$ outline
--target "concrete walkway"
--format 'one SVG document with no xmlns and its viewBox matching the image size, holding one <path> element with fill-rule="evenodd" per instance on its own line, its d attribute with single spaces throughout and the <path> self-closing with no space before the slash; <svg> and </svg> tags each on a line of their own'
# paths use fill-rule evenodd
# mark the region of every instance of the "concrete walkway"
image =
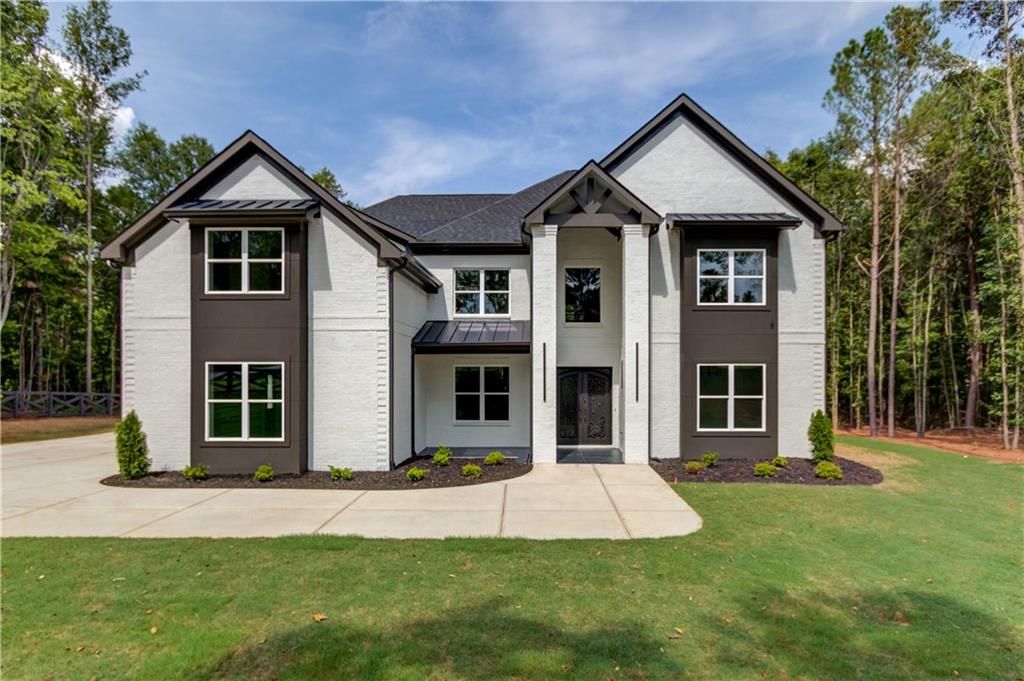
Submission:
<svg viewBox="0 0 1024 681">
<path fill-rule="evenodd" d="M 233 537 L 274 536 L 311 533 L 393 538 L 518 537 L 541 539 L 666 537 L 689 534 L 701 528 L 702 520 L 659 476 L 646 466 L 602 465 L 537 465 L 530 474 L 512 480 L 458 488 L 387 491 L 252 489 L 155 489 L 107 487 L 97 481 L 116 472 L 112 434 L 4 446 L 0 459 L 3 470 L 1 536 Z"/>
</svg>

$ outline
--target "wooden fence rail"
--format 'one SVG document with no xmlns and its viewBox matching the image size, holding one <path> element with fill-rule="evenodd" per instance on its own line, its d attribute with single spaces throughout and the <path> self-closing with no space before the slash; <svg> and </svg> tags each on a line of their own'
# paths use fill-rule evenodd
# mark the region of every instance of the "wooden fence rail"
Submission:
<svg viewBox="0 0 1024 681">
<path fill-rule="evenodd" d="M 89 393 L 32 391 L 2 391 L 2 401 L 0 401 L 0 415 L 8 417 L 120 415 L 120 394 L 110 393 Z"/>
</svg>

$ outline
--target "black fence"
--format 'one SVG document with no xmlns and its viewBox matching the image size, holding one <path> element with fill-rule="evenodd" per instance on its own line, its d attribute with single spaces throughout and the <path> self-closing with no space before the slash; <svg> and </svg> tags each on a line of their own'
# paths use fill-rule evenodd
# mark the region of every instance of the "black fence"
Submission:
<svg viewBox="0 0 1024 681">
<path fill-rule="evenodd" d="M 4 417 L 43 417 L 120 415 L 121 395 L 112 393 L 89 393 L 32 391 L 2 391 L 2 402 L 0 402 L 0 414 Z"/>
</svg>

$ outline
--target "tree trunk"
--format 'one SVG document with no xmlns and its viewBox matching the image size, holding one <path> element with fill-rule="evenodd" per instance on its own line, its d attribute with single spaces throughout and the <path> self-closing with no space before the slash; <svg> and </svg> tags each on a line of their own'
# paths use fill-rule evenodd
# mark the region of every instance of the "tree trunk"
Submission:
<svg viewBox="0 0 1024 681">
<path fill-rule="evenodd" d="M 928 390 L 930 347 L 930 336 L 931 318 L 934 296 L 934 274 L 935 264 L 934 255 L 929 265 L 928 282 L 928 288 L 923 335 L 922 362 L 922 384 L 921 388 L 922 398 L 922 417 L 918 437 L 925 437 L 928 425 Z"/>
<path fill-rule="evenodd" d="M 86 173 L 86 227 L 87 234 L 86 245 L 87 249 L 86 258 L 86 285 L 87 293 L 85 368 L 85 383 L 86 393 L 91 394 L 93 390 L 93 327 L 94 302 L 93 289 L 93 233 L 92 216 L 92 171 L 93 167 L 91 142 L 87 146 Z"/>
<path fill-rule="evenodd" d="M 960 423 L 960 411 L 959 380 L 956 369 L 956 361 L 953 344 L 953 334 L 952 321 L 949 311 L 949 292 L 947 286 L 944 308 L 944 334 L 947 340 L 948 358 L 950 363 L 951 381 L 953 396 L 953 419 L 950 423 L 951 429 Z"/>
<path fill-rule="evenodd" d="M 896 141 L 894 152 L 893 253 L 893 274 L 890 309 L 889 350 L 887 391 L 887 433 L 890 438 L 895 436 L 895 417 L 896 401 L 895 397 L 896 375 L 897 321 L 899 306 L 899 297 L 901 266 L 901 220 L 902 216 L 901 167 L 901 153 L 900 142 Z"/>
<path fill-rule="evenodd" d="M 978 295 L 978 288 L 979 284 L 975 258 L 975 242 L 973 226 L 969 226 L 967 233 L 967 250 L 966 254 L 968 273 L 970 336 L 970 344 L 968 356 L 969 364 L 969 378 L 967 399 L 963 426 L 969 430 L 973 430 L 976 425 L 976 413 L 979 400 L 981 360 L 981 316 Z"/>
<path fill-rule="evenodd" d="M 876 350 L 878 319 L 879 267 L 880 219 L 880 202 L 879 151 L 877 142 L 873 145 L 872 156 L 872 228 L 870 266 L 870 289 L 867 352 L 866 366 L 867 376 L 869 432 L 872 437 L 877 436 L 878 430 L 877 396 L 876 391 Z"/>
<path fill-rule="evenodd" d="M 1020 289 L 1022 310 L 1024 307 L 1024 169 L 1022 169 L 1022 152 L 1013 79 L 1014 58 L 1013 41 L 1014 35 L 1010 29 L 1009 0 L 1002 0 L 1004 48 L 1004 73 L 1006 101 L 1010 132 L 1010 166 L 1013 190 L 1016 201 L 1015 220 L 1017 235 L 1019 267 L 1021 285 Z"/>
<path fill-rule="evenodd" d="M 1007 314 L 1006 295 L 1000 295 L 1000 323 L 999 346 L 1001 390 L 1001 414 L 1000 425 L 1004 449 L 1010 449 L 1010 417 L 1007 342 Z M 1000 291 L 1006 291 L 1006 284 L 1002 260 L 1000 244 L 1000 235 L 997 233 L 995 240 L 996 263 L 1000 287 Z"/>
</svg>

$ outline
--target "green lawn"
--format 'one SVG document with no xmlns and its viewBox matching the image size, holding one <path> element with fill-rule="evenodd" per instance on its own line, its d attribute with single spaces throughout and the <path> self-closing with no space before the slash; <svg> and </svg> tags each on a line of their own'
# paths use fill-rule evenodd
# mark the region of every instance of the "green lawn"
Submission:
<svg viewBox="0 0 1024 681">
<path fill-rule="evenodd" d="M 701 533 L 671 540 L 533 542 L 509 540 L 381 541 L 311 536 L 270 540 L 4 540 L 3 545 L 3 678 L 244 679 L 604 679 L 608 678 L 789 679 L 1020 679 L 1024 662 L 1024 469 L 932 450 L 846 438 L 864 449 L 857 455 L 885 470 L 887 481 L 877 488 L 839 488 L 774 485 L 678 485 L 678 490 L 706 521 Z"/>
</svg>

